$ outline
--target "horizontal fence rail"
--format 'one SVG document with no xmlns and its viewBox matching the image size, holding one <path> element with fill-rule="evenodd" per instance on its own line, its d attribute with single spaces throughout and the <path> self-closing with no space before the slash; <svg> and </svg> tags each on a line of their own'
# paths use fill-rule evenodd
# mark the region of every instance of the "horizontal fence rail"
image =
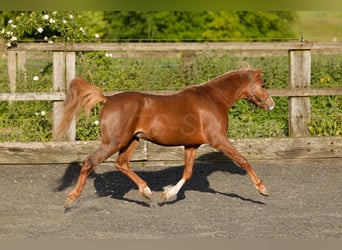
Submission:
<svg viewBox="0 0 342 250">
<path fill-rule="evenodd" d="M 148 43 L 140 42 L 138 43 L 82 43 L 72 44 L 50 43 L 20 43 L 14 48 L 9 49 L 12 51 L 62 51 L 66 52 L 81 51 L 121 51 L 128 54 L 131 52 L 143 52 L 164 51 L 162 52 L 171 51 L 200 51 L 211 51 L 209 50 L 217 51 L 221 50 L 238 51 L 269 51 L 270 55 L 274 51 L 282 51 L 286 53 L 293 50 L 304 50 L 319 51 L 320 54 L 335 54 L 342 53 L 342 42 L 204 42 L 172 43 L 164 42 L 166 43 Z"/>
<path fill-rule="evenodd" d="M 234 146 L 246 159 L 255 161 L 264 160 L 286 160 L 293 159 L 306 160 L 336 158 L 340 158 L 342 154 L 342 137 L 307 137 L 305 138 L 270 138 L 232 139 L 231 141 Z M 76 141 L 74 142 L 22 143 L 12 142 L 0 143 L 0 165 L 5 164 L 45 164 L 54 163 L 67 164 L 73 162 L 81 162 L 100 145 L 98 141 Z M 181 164 L 184 160 L 184 151 L 183 147 L 177 147 L 165 148 L 143 140 L 133 154 L 131 161 L 141 163 L 153 165 L 160 164 Z M 229 159 L 221 153 L 207 145 L 202 145 L 196 154 L 197 159 L 203 161 L 229 161 Z M 106 160 L 106 162 L 114 162 L 116 158 L 117 153 Z"/>
<path fill-rule="evenodd" d="M 287 143 L 286 152 L 281 156 L 277 155 L 277 150 L 271 154 L 275 158 L 303 158 L 305 152 L 308 158 L 315 156 L 341 157 L 342 137 L 335 137 L 327 139 L 319 138 L 310 138 L 307 128 L 307 117 L 310 117 L 310 96 L 342 96 L 342 88 L 310 88 L 311 55 L 316 54 L 329 55 L 342 54 L 342 42 L 273 42 L 269 43 L 259 42 L 246 42 L 240 43 L 236 42 L 203 42 L 201 43 L 80 43 L 76 44 L 46 43 L 19 43 L 16 47 L 8 49 L 2 48 L 0 52 L 7 53 L 10 92 L 0 94 L 0 101 L 51 101 L 53 105 L 53 135 L 63 112 L 63 106 L 62 102 L 65 98 L 67 84 L 76 76 L 76 52 L 105 51 L 111 52 L 113 58 L 158 57 L 191 57 L 212 51 L 216 53 L 230 51 L 233 56 L 242 57 L 271 56 L 288 56 L 289 68 L 288 87 L 284 89 L 270 89 L 269 92 L 272 96 L 289 97 L 288 105 L 289 131 L 289 138 L 265 138 L 258 141 L 252 141 L 261 147 L 255 152 L 263 157 L 267 153 L 262 150 L 272 139 L 272 145 L 280 145 L 273 147 L 281 151 L 280 147 Z M 26 55 L 30 51 L 49 51 L 53 53 L 53 86 L 50 92 L 16 93 L 16 84 L 19 80 L 18 77 L 25 63 Z M 23 159 L 30 159 L 29 154 L 35 147 L 26 147 L 21 144 L 12 144 L 4 143 L 0 145 L 3 149 L 2 153 L 10 156 L 19 153 L 17 161 L 22 163 Z M 46 152 L 53 149 L 56 153 L 51 159 L 55 162 L 59 151 L 63 152 L 68 147 L 62 142 L 51 142 L 51 144 L 41 144 L 36 147 L 36 151 Z M 148 154 L 155 154 L 159 150 L 147 151 L 152 149 L 149 143 L 145 143 L 140 150 L 136 159 L 144 161 L 149 160 Z M 67 136 L 70 141 L 75 140 L 76 125 L 74 121 Z M 158 94 L 171 94 L 176 91 L 147 91 L 143 92 Z M 119 91 L 104 92 L 106 96 L 119 93 Z M 11 160 L 3 155 L 1 164 Z M 84 145 L 80 142 L 73 142 L 74 147 Z M 249 143 L 249 140 L 240 140 L 237 144 L 241 142 Z M 19 147 L 23 148 L 23 155 L 20 155 Z M 39 162 L 39 159 L 33 159 L 28 162 Z M 320 147 L 320 141 L 328 145 Z M 292 139 L 296 140 L 297 147 Z M 252 155 L 247 149 L 246 153 Z M 320 150 L 324 153 L 318 154 Z"/>
</svg>

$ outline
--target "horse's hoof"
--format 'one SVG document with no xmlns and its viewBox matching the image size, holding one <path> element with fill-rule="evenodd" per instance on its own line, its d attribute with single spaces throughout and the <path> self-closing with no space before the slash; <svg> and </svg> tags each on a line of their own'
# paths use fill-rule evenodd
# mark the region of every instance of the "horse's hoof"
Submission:
<svg viewBox="0 0 342 250">
<path fill-rule="evenodd" d="M 160 198 L 159 196 L 158 204 L 161 204 L 166 202 L 169 198 L 167 193 L 166 192 L 162 192 L 164 193 L 161 193 Z"/>
<path fill-rule="evenodd" d="M 141 192 L 142 196 L 148 200 L 149 201 L 153 200 L 152 199 L 152 192 L 149 187 L 145 187 L 143 191 Z"/>
<path fill-rule="evenodd" d="M 270 193 L 264 185 L 263 184 L 260 188 L 259 186 L 259 193 L 264 196 L 269 196 L 270 194 Z"/>
<path fill-rule="evenodd" d="M 65 201 L 64 204 L 64 208 L 67 209 L 71 208 L 72 207 L 77 203 L 78 199 L 79 198 L 75 198 L 73 199 L 68 196 Z"/>
</svg>

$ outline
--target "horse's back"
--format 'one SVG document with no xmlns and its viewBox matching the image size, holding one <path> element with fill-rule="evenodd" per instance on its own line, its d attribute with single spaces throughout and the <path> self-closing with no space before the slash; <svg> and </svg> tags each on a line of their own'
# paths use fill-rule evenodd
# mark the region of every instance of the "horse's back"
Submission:
<svg viewBox="0 0 342 250">
<path fill-rule="evenodd" d="M 203 98 L 198 97 L 194 91 L 182 91 L 174 94 L 168 95 L 159 95 L 140 92 L 131 91 L 127 91 L 113 95 L 108 98 L 108 106 L 115 106 L 116 109 L 119 108 L 121 109 L 126 106 L 135 107 L 133 106 L 138 106 L 147 110 L 157 111 L 171 113 L 174 111 L 178 113 L 185 111 L 190 112 L 190 108 L 192 110 L 196 108 L 196 105 L 203 104 Z M 197 103 L 199 100 L 201 99 L 201 102 Z"/>
<path fill-rule="evenodd" d="M 106 123 L 105 128 L 111 134 L 121 138 L 123 134 L 131 136 L 137 136 L 150 141 L 163 145 L 184 145 L 190 140 L 194 144 L 202 142 L 202 136 L 198 134 L 201 130 L 199 113 L 194 100 L 199 99 L 194 97 L 189 93 L 180 92 L 172 95 L 159 95 L 147 94 L 139 92 L 123 92 L 109 97 L 101 113 L 102 122 Z"/>
</svg>

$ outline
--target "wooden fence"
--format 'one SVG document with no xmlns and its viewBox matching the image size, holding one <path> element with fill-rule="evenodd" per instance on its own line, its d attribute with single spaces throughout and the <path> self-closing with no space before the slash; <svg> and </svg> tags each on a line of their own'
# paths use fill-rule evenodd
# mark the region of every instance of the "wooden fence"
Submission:
<svg viewBox="0 0 342 250">
<path fill-rule="evenodd" d="M 342 95 L 342 88 L 326 88 L 314 89 L 310 88 L 311 60 L 311 55 L 316 53 L 323 54 L 342 54 L 342 43 L 338 42 L 317 43 L 303 42 L 293 42 L 263 43 L 256 43 L 100 43 L 90 44 L 86 43 L 76 44 L 20 43 L 17 47 L 6 50 L 2 49 L 8 54 L 8 69 L 10 93 L 0 93 L 0 101 L 20 101 L 45 100 L 53 102 L 53 131 L 57 127 L 63 111 L 62 101 L 65 97 L 65 92 L 68 82 L 75 77 L 76 51 L 107 51 L 112 53 L 113 57 L 129 57 L 158 56 L 162 53 L 170 57 L 191 57 L 201 53 L 230 51 L 233 55 L 250 57 L 263 56 L 288 55 L 289 63 L 289 86 L 285 89 L 269 89 L 271 96 L 289 96 L 289 138 L 272 139 L 272 145 L 276 140 L 278 146 L 270 146 L 277 150 L 272 153 L 268 150 L 268 154 L 275 158 L 280 157 L 302 157 L 304 152 L 307 157 L 317 156 L 324 157 L 341 157 L 342 137 L 316 138 L 310 138 L 307 127 L 307 120 L 310 115 L 310 96 L 327 96 Z M 16 84 L 21 71 L 25 68 L 26 55 L 27 51 L 53 51 L 53 91 L 44 93 L 16 93 Z M 17 157 L 17 163 L 32 162 L 41 162 L 37 159 L 30 157 L 28 153 L 18 157 L 17 153 L 26 148 L 30 153 L 32 149 L 21 144 L 2 143 L 0 165 L 10 161 Z M 250 151 L 245 153 L 253 158 L 255 154 L 262 155 L 262 149 L 266 147 L 266 143 L 271 143 L 270 138 L 254 140 L 254 144 L 260 146 L 251 151 L 252 146 L 248 146 Z M 50 142 L 52 143 L 35 144 L 36 149 L 46 153 L 53 148 L 56 152 L 60 152 L 56 147 L 67 145 L 64 143 Z M 147 149 L 149 143 L 145 143 L 141 148 L 136 159 L 149 160 Z M 67 134 L 70 141 L 75 139 L 75 121 Z M 71 145 L 76 145 L 82 149 L 83 142 L 75 142 Z M 252 145 L 248 140 L 239 140 L 242 144 Z M 276 153 L 282 152 L 281 148 L 286 148 L 288 153 Z M 293 153 L 295 149 L 299 152 L 297 156 Z M 290 149 L 286 145 L 293 145 Z M 292 143 L 296 141 L 297 147 Z M 320 147 L 326 144 L 330 146 Z M 54 158 L 53 162 L 59 162 Z M 322 153 L 318 154 L 319 148 Z"/>
</svg>

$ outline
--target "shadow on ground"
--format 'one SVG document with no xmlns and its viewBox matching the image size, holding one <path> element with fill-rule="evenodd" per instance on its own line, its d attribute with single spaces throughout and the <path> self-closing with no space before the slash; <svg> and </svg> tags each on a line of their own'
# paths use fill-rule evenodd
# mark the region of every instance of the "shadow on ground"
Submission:
<svg viewBox="0 0 342 250">
<path fill-rule="evenodd" d="M 210 193 L 220 194 L 226 196 L 240 199 L 244 201 L 260 204 L 265 204 L 261 202 L 245 198 L 233 193 L 226 193 L 218 192 L 210 188 L 208 177 L 215 172 L 222 172 L 231 174 L 246 175 L 245 171 L 231 161 L 213 161 L 207 159 L 220 159 L 224 158 L 220 152 L 214 152 L 202 156 L 196 159 L 192 178 L 187 182 L 178 194 L 177 198 L 162 205 L 171 204 L 176 202 L 185 198 L 184 192 L 188 190 Z M 146 203 L 138 200 L 132 200 L 125 197 L 125 194 L 131 190 L 137 190 L 137 186 L 123 174 L 117 170 L 113 168 L 113 170 L 102 174 L 97 174 L 96 170 L 89 175 L 88 179 L 94 179 L 94 186 L 99 197 L 110 196 L 113 198 L 130 202 L 134 202 L 144 206 L 150 206 Z M 152 191 L 163 191 L 163 187 L 176 184 L 182 176 L 184 165 L 179 166 L 175 166 L 155 171 L 154 172 L 153 167 L 146 167 L 146 171 L 135 171 L 139 176 L 147 182 Z M 60 179 L 59 184 L 55 191 L 59 192 L 75 185 L 81 169 L 81 165 L 78 163 L 71 163 L 67 168 L 62 178 Z"/>
</svg>

